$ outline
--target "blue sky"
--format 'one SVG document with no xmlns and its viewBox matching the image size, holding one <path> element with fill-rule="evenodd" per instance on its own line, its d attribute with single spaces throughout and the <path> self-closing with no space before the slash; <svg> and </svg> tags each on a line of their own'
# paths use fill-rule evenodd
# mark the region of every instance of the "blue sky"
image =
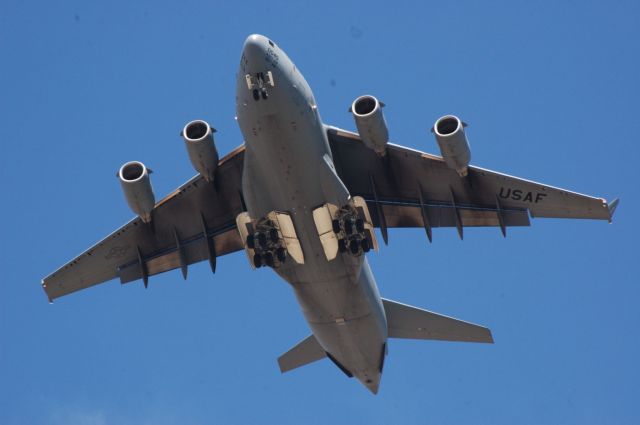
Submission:
<svg viewBox="0 0 640 425">
<path fill-rule="evenodd" d="M 3 192 L 0 297 L 0 424 L 159 424 L 334 423 L 541 424 L 638 423 L 639 372 L 638 245 L 638 209 L 640 12 L 638 2 L 285 2 L 281 1 L 209 2 L 43 2 L 5 0 L 0 7 L 0 185 Z M 205 118 L 217 128 L 217 148 L 224 155 L 243 141 L 234 119 L 234 79 L 244 38 L 255 31 L 272 37 L 288 53 L 311 84 L 324 121 L 343 128 L 355 129 L 347 108 L 356 96 L 370 92 L 384 101 L 392 142 L 437 153 L 429 128 L 439 116 L 452 112 L 468 122 L 473 164 L 597 196 L 622 198 L 614 223 L 533 219 L 531 228 L 513 229 L 505 240 L 497 229 L 469 229 L 461 243 L 454 229 L 436 230 L 430 246 L 422 230 L 391 230 L 390 245 L 368 256 L 383 296 L 485 325 L 493 330 L 495 346 L 392 339 L 379 395 L 374 396 L 325 360 L 281 376 L 275 358 L 309 333 L 290 288 L 267 269 L 251 271 L 242 252 L 221 258 L 214 277 L 205 263 L 191 267 L 185 283 L 177 270 L 151 279 L 148 291 L 139 282 L 123 286 L 114 281 L 48 304 L 39 280 L 131 217 L 114 174 L 125 160 L 143 160 L 152 170 L 156 196 L 162 197 L 194 174 L 178 132 L 190 119 Z"/>
</svg>

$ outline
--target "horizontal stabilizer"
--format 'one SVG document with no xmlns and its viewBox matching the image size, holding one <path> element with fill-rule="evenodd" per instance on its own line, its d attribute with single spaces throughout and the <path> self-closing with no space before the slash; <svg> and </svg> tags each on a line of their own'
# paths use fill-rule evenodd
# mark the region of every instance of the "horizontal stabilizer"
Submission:
<svg viewBox="0 0 640 425">
<path fill-rule="evenodd" d="M 281 372 L 283 373 L 316 361 L 326 357 L 326 354 L 324 350 L 313 335 L 311 335 L 302 341 L 278 358 L 278 362 Z"/>
<path fill-rule="evenodd" d="M 382 299 L 388 324 L 388 338 L 423 339 L 469 342 L 494 343 L 490 330 L 484 327 L 449 317 L 400 303 L 386 299 Z"/>
</svg>

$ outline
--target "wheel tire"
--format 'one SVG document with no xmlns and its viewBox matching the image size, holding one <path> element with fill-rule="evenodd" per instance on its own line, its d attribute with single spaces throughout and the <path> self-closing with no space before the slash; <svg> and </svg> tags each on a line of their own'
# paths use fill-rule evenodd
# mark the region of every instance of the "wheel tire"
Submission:
<svg viewBox="0 0 640 425">
<path fill-rule="evenodd" d="M 254 264 L 256 268 L 258 268 L 262 267 L 263 263 L 263 259 L 261 255 L 257 253 L 254 256 Z"/>
<path fill-rule="evenodd" d="M 284 263 L 286 259 L 286 252 L 285 248 L 281 247 L 277 249 L 276 254 L 277 258 L 280 263 Z"/>
<path fill-rule="evenodd" d="M 247 239 L 246 244 L 247 242 L 247 247 L 251 249 L 255 249 L 255 238 L 253 234 L 249 234 L 248 236 L 247 234 Z"/>
<path fill-rule="evenodd" d="M 344 239 L 340 239 L 338 242 L 338 246 L 339 250 L 340 253 L 344 253 L 347 251 L 347 247 L 346 242 Z"/>
<path fill-rule="evenodd" d="M 361 246 L 364 252 L 367 253 L 370 251 L 371 247 L 369 242 L 366 238 L 361 241 Z"/>
<path fill-rule="evenodd" d="M 355 223 L 355 225 L 357 232 L 361 233 L 364 232 L 364 220 L 360 218 L 358 218 Z"/>
<path fill-rule="evenodd" d="M 333 232 L 337 234 L 341 232 L 340 222 L 338 219 L 334 219 L 333 221 L 332 219 L 332 224 Z"/>
<path fill-rule="evenodd" d="M 270 267 L 274 267 L 274 258 L 272 253 L 270 252 L 269 252 L 264 255 L 265 264 Z"/>
<path fill-rule="evenodd" d="M 352 221 L 347 219 L 347 220 L 344 221 L 344 227 L 346 236 L 347 235 L 351 235 L 353 232 L 353 223 Z"/>
<path fill-rule="evenodd" d="M 277 229 L 273 228 L 269 230 L 269 236 L 272 242 L 276 243 L 279 239 L 279 235 Z"/>
<path fill-rule="evenodd" d="M 257 101 L 260 99 L 260 94 L 258 90 L 256 89 L 255 88 L 252 92 L 253 98 L 256 102 Z"/>
<path fill-rule="evenodd" d="M 350 243 L 350 250 L 352 254 L 357 255 L 359 251 L 360 247 L 360 245 L 359 241 L 354 239 Z"/>
<path fill-rule="evenodd" d="M 267 247 L 267 237 L 264 233 L 260 232 L 259 234 L 258 232 L 258 237 L 257 237 L 260 247 L 265 248 Z"/>
</svg>

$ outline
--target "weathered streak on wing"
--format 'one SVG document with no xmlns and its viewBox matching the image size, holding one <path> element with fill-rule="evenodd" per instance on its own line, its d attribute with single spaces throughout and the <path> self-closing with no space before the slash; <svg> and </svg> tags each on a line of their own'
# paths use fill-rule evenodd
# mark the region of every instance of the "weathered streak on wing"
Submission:
<svg viewBox="0 0 640 425">
<path fill-rule="evenodd" d="M 240 196 L 244 149 L 243 144 L 221 159 L 214 184 L 208 184 L 198 175 L 194 177 L 157 203 L 153 213 L 153 226 L 144 224 L 139 218 L 135 218 L 44 279 L 42 283 L 49 300 L 119 277 L 125 282 L 140 278 L 142 274 L 138 262 L 138 248 L 145 259 L 149 275 L 180 267 L 174 232 L 178 234 L 184 245 L 186 263 L 190 264 L 207 258 L 207 249 L 203 235 L 200 214 L 205 218 L 209 236 L 214 238 L 215 252 L 219 256 L 242 249 L 242 243 L 235 229 L 235 218 L 242 210 Z M 136 272 L 132 272 L 131 264 L 136 264 Z"/>
<path fill-rule="evenodd" d="M 166 249 L 151 253 L 144 253 L 148 276 L 152 276 L 166 271 L 181 268 L 179 252 L 174 245 Z M 237 251 L 242 249 L 243 245 L 235 226 L 235 222 L 231 226 L 226 226 L 215 232 L 214 241 L 215 247 L 215 251 L 218 256 Z M 202 235 L 198 235 L 192 240 L 184 243 L 184 252 L 186 264 L 191 264 L 206 260 L 208 259 L 206 241 Z M 143 278 L 142 270 L 137 259 L 118 266 L 117 276 L 123 284 Z M 210 236 L 212 231 L 208 231 Z"/>
<path fill-rule="evenodd" d="M 397 228 L 404 228 L 423 227 L 423 220 L 419 206 L 417 202 L 394 203 L 386 203 L 382 200 L 383 210 L 388 227 Z M 498 227 L 500 223 L 495 208 L 474 208 L 470 206 L 458 205 L 458 211 L 463 227 Z M 451 205 L 440 205 L 432 203 L 426 206 L 427 213 L 429 218 L 430 226 L 435 228 L 442 227 L 456 227 L 455 211 Z M 505 226 L 509 227 L 530 225 L 529 215 L 526 210 L 504 210 L 502 213 Z M 370 211 L 374 225 L 378 225 L 378 218 L 374 207 L 370 207 Z"/>
<path fill-rule="evenodd" d="M 418 189 L 422 187 L 423 197 L 432 227 L 454 227 L 456 219 L 451 198 L 453 194 L 463 227 L 472 226 L 499 226 L 498 210 L 502 216 L 505 226 L 529 226 L 528 212 L 534 217 L 584 218 L 609 220 L 612 216 L 606 200 L 589 196 L 476 167 L 470 165 L 468 178 L 460 178 L 456 172 L 448 168 L 441 157 L 389 143 L 386 157 L 380 158 L 363 144 L 357 134 L 328 126 L 327 131 L 337 171 L 352 195 L 361 195 L 371 204 L 373 197 L 369 175 L 373 175 L 378 196 L 389 227 L 422 227 L 423 223 L 421 215 Z M 372 215 L 377 216 L 373 207 Z"/>
</svg>

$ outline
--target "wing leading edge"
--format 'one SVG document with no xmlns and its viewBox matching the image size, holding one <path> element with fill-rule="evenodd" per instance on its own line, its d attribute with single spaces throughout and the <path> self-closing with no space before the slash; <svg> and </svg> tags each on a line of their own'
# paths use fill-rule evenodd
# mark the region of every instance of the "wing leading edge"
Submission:
<svg viewBox="0 0 640 425">
<path fill-rule="evenodd" d="M 245 146 L 240 146 L 220 160 L 214 184 L 208 183 L 198 174 L 156 204 L 151 225 L 146 225 L 138 216 L 44 279 L 42 285 L 50 301 L 62 296 L 118 277 L 122 284 L 142 278 L 146 286 L 149 276 L 177 268 L 181 269 L 185 278 L 189 264 L 208 259 L 214 272 L 217 257 L 243 248 L 235 223 L 236 216 L 243 211 L 241 196 L 241 181 Z"/>
</svg>

